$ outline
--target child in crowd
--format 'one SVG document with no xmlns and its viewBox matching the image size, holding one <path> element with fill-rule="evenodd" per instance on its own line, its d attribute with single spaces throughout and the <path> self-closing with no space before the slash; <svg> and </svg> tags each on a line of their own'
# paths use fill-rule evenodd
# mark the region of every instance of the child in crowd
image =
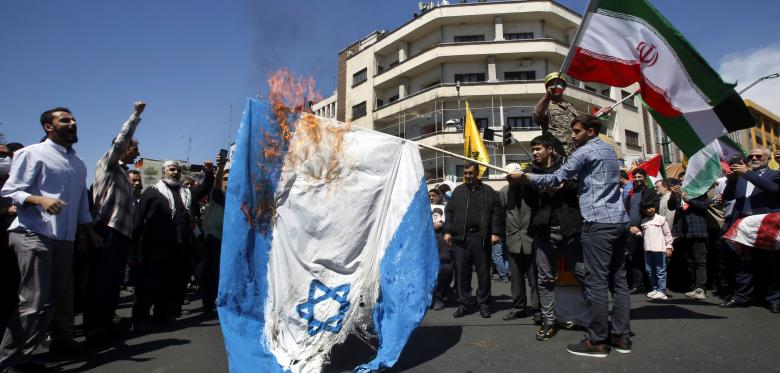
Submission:
<svg viewBox="0 0 780 373">
<path fill-rule="evenodd" d="M 668 299 L 666 292 L 666 256 L 672 256 L 672 237 L 670 228 L 664 216 L 656 214 L 656 201 L 650 201 L 641 205 L 643 216 L 641 223 L 642 234 L 644 237 L 644 243 L 646 271 L 650 280 L 652 290 L 646 296 L 655 300 L 664 300 Z"/>
</svg>

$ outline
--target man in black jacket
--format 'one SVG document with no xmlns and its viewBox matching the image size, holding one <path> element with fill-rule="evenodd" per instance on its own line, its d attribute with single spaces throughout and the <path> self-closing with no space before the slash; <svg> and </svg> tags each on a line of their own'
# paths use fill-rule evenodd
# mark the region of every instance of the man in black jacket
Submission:
<svg viewBox="0 0 780 373">
<path fill-rule="evenodd" d="M 577 181 L 567 181 L 553 188 L 539 190 L 531 187 L 523 189 L 529 201 L 533 201 L 531 221 L 528 232 L 532 236 L 538 274 L 538 290 L 543 322 L 536 334 L 536 339 L 542 342 L 551 338 L 557 333 L 558 328 L 555 311 L 555 282 L 557 275 L 557 258 L 563 258 L 568 269 L 573 271 L 580 286 L 584 287 L 585 272 L 580 238 L 582 219 L 579 209 Z M 543 134 L 531 140 L 531 145 L 534 160 L 528 171 L 535 174 L 553 174 L 562 164 L 562 159 L 554 152 L 554 140 Z"/>
<path fill-rule="evenodd" d="M 756 215 L 780 212 L 780 172 L 768 168 L 768 163 L 770 156 L 769 150 L 765 148 L 753 148 L 748 156 L 749 166 L 741 162 L 732 165 L 728 177 L 728 181 L 723 194 L 723 200 L 734 200 L 731 220 Z M 749 247 L 747 250 L 737 250 L 740 256 L 736 263 L 736 283 L 734 296 L 719 306 L 725 308 L 749 306 L 753 297 L 753 281 L 754 267 L 763 264 L 769 267 L 769 282 L 765 298 L 772 313 L 780 313 L 780 251 L 776 250 L 768 251 Z"/>
<path fill-rule="evenodd" d="M 641 207 L 643 203 L 647 205 L 652 204 L 656 205 L 656 211 L 658 211 L 658 196 L 654 189 L 647 187 L 647 171 L 641 168 L 636 168 L 631 173 L 633 177 L 633 188 L 629 193 L 625 201 L 626 207 L 630 220 L 629 237 L 627 241 L 626 256 L 626 267 L 628 284 L 633 294 L 638 294 L 644 292 L 650 282 L 646 279 L 645 270 L 643 237 L 641 234 L 641 222 L 642 218 Z"/>
<path fill-rule="evenodd" d="M 504 231 L 503 222 L 503 212 L 498 194 L 489 186 L 482 183 L 479 178 L 479 167 L 475 164 L 469 163 L 464 166 L 464 183 L 456 187 L 445 209 L 444 241 L 454 247 L 457 271 L 457 288 L 459 305 L 453 316 L 457 318 L 467 314 L 472 303 L 470 292 L 472 265 L 476 268 L 478 284 L 476 295 L 476 302 L 480 307 L 480 315 L 488 319 L 491 315 L 490 307 L 491 302 L 490 285 L 491 245 L 500 242 L 500 234 Z"/>
<path fill-rule="evenodd" d="M 678 184 L 672 187 L 672 195 L 668 203 L 668 208 L 676 210 L 672 232 L 675 239 L 674 246 L 676 250 L 681 250 L 686 260 L 690 285 L 690 291 L 685 294 L 689 298 L 700 300 L 707 299 L 705 290 L 707 279 L 707 244 L 708 232 L 706 215 L 709 202 L 706 194 L 690 199 Z"/>
</svg>

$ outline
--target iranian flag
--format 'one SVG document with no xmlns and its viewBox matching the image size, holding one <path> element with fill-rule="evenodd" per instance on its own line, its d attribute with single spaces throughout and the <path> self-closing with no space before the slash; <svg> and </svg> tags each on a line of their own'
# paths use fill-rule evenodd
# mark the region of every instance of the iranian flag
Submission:
<svg viewBox="0 0 780 373">
<path fill-rule="evenodd" d="M 690 44 L 657 10 L 644 0 L 592 0 L 562 69 L 564 73 L 583 81 L 594 81 L 617 87 L 625 87 L 639 82 L 641 95 L 656 120 L 675 144 L 689 157 L 729 132 L 754 126 L 753 119 L 732 84 L 726 84 Z"/>
<path fill-rule="evenodd" d="M 647 174 L 646 183 L 649 188 L 653 188 L 656 182 L 663 179 L 663 173 L 662 168 L 663 166 L 662 157 L 660 154 L 653 157 L 647 161 L 638 165 L 634 169 L 638 168 L 645 170 Z M 629 172 L 629 178 L 633 179 L 633 174 Z"/>
</svg>

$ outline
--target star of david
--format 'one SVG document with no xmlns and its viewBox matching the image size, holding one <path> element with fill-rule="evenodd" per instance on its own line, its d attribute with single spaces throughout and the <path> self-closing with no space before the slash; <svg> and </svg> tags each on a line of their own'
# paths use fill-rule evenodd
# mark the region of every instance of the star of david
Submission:
<svg viewBox="0 0 780 373">
<path fill-rule="evenodd" d="M 331 288 L 314 278 L 310 285 L 307 301 L 296 306 L 296 310 L 301 318 L 307 321 L 307 333 L 312 336 L 323 331 L 327 331 L 333 333 L 338 333 L 341 329 L 346 312 L 351 307 L 347 297 L 350 290 L 350 284 L 345 284 Z M 339 303 L 338 313 L 324 320 L 319 320 L 315 317 L 314 308 L 317 303 L 323 302 L 331 299 Z M 316 296 L 318 289 L 322 295 Z"/>
</svg>

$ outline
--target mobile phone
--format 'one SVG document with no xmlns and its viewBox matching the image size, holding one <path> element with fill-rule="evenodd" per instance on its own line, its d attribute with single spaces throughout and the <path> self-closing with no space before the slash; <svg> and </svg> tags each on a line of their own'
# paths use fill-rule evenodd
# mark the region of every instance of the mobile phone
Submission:
<svg viewBox="0 0 780 373">
<path fill-rule="evenodd" d="M 226 160 L 228 155 L 228 151 L 225 149 L 220 149 L 219 151 L 219 155 L 220 157 L 223 161 Z"/>
</svg>

